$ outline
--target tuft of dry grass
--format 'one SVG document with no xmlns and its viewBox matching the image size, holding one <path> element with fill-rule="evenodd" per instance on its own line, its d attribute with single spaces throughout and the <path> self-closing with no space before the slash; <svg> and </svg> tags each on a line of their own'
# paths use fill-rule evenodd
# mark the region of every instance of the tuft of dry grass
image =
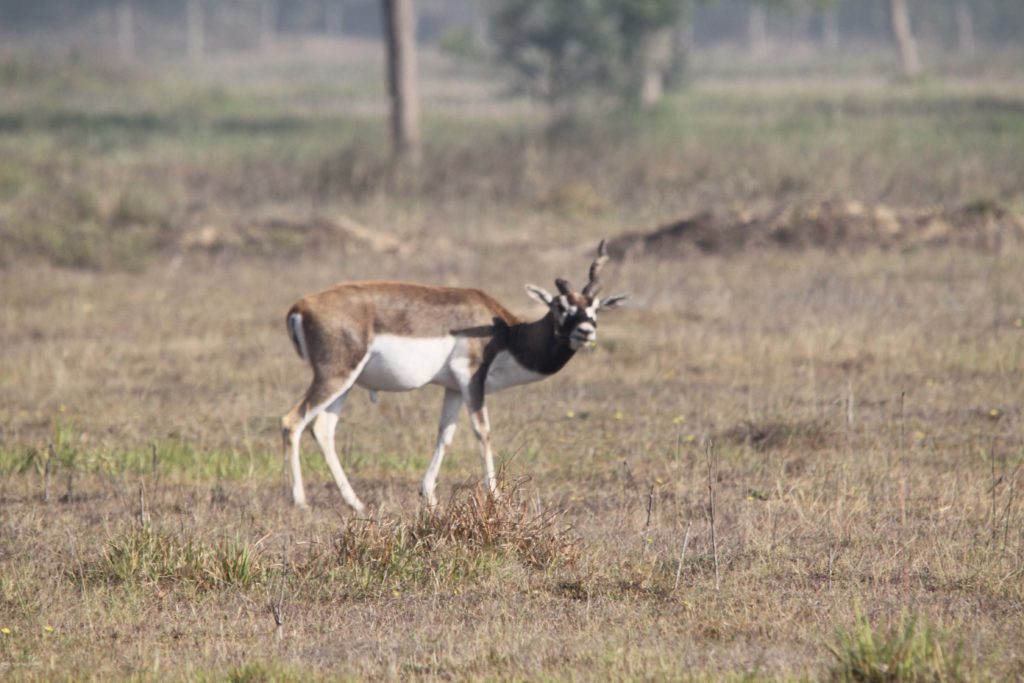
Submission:
<svg viewBox="0 0 1024 683">
<path fill-rule="evenodd" d="M 348 518 L 330 541 L 292 565 L 291 571 L 305 580 L 344 581 L 359 589 L 377 592 L 382 585 L 400 589 L 437 585 L 456 590 L 467 581 L 476 581 L 491 575 L 503 565 L 517 564 L 537 573 L 572 566 L 580 556 L 580 540 L 559 512 L 542 508 L 525 495 L 524 479 L 501 482 L 497 500 L 473 485 L 456 487 L 448 501 L 432 509 L 420 510 L 414 517 L 381 515 L 375 518 Z"/>
<path fill-rule="evenodd" d="M 495 551 L 517 558 L 531 568 L 543 570 L 574 565 L 580 554 L 579 538 L 564 520 L 564 513 L 541 507 L 538 499 L 530 503 L 525 478 L 511 479 L 505 477 L 499 487 L 499 497 L 490 496 L 476 486 L 455 488 L 447 504 L 436 511 L 423 512 L 413 526 L 413 537 L 433 549 L 452 545 L 461 547 L 470 552 Z"/>
</svg>

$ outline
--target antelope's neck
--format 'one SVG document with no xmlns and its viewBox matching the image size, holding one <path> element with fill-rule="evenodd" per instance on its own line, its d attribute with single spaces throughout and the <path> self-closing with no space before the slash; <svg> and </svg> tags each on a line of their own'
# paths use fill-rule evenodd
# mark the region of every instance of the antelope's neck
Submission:
<svg viewBox="0 0 1024 683">
<path fill-rule="evenodd" d="M 569 343 L 568 338 L 556 336 L 556 324 L 553 316 L 550 312 L 544 317 L 531 323 L 519 323 L 509 327 L 508 338 L 508 350 L 520 365 L 525 368 L 544 375 L 552 375 L 561 370 L 575 354 Z"/>
</svg>

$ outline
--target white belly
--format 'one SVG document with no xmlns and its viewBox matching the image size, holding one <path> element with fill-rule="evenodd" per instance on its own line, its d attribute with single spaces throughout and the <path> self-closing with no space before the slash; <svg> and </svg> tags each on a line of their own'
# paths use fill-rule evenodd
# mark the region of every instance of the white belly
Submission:
<svg viewBox="0 0 1024 683">
<path fill-rule="evenodd" d="M 456 339 L 450 336 L 434 338 L 416 338 L 391 335 L 379 335 L 374 338 L 369 349 L 369 358 L 355 384 L 374 391 L 407 391 L 432 383 L 448 386 L 453 384 L 449 363 L 456 345 Z"/>
<path fill-rule="evenodd" d="M 490 365 L 485 384 L 485 393 L 493 393 L 509 387 L 537 381 L 546 378 L 543 374 L 535 372 L 524 367 L 508 352 L 502 350 L 495 358 Z"/>
</svg>

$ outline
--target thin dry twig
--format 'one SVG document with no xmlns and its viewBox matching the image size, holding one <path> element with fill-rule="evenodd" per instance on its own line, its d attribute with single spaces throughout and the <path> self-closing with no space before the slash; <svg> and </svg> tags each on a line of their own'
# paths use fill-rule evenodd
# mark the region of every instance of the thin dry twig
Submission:
<svg viewBox="0 0 1024 683">
<path fill-rule="evenodd" d="M 906 467 L 905 434 L 905 397 L 906 391 L 900 392 L 899 407 L 899 441 L 898 446 L 900 459 L 899 462 L 899 501 L 901 536 L 901 540 L 906 527 L 906 506 L 907 490 Z"/>
<path fill-rule="evenodd" d="M 646 519 L 644 527 L 644 531 L 646 534 L 650 527 L 652 511 L 654 503 L 655 491 L 655 484 L 652 483 L 649 489 L 646 513 Z"/>
<path fill-rule="evenodd" d="M 989 456 L 991 473 L 990 500 L 991 498 L 990 515 L 990 528 L 992 541 L 995 542 L 998 534 L 997 527 L 997 489 L 1001 478 L 997 479 L 996 470 L 996 448 L 997 436 L 993 435 L 990 443 Z"/>
<path fill-rule="evenodd" d="M 147 516 L 145 497 L 145 489 L 144 482 L 140 480 L 139 487 L 139 498 L 138 521 L 139 525 L 142 526 L 146 523 L 148 515 Z"/>
<path fill-rule="evenodd" d="M 280 584 L 280 590 L 277 599 L 270 602 L 268 608 L 271 613 L 275 623 L 275 639 L 279 641 L 283 640 L 283 609 L 285 582 L 282 577 Z"/>
<path fill-rule="evenodd" d="M 50 503 L 50 479 L 52 463 L 55 458 L 55 450 L 53 444 L 51 443 L 48 448 L 48 455 L 44 464 L 44 486 L 43 499 L 45 503 Z"/>
<path fill-rule="evenodd" d="M 678 563 L 673 590 L 674 591 L 677 589 L 680 581 L 682 569 L 684 563 L 686 551 L 688 546 L 692 524 L 692 520 L 687 526 L 680 556 Z"/>
<path fill-rule="evenodd" d="M 708 504 L 708 510 L 715 574 L 715 591 L 720 588 L 720 572 L 715 524 L 716 499 L 714 483 L 714 479 L 717 475 L 717 465 L 713 440 L 709 438 L 705 442 L 705 450 L 707 462 Z"/>
</svg>

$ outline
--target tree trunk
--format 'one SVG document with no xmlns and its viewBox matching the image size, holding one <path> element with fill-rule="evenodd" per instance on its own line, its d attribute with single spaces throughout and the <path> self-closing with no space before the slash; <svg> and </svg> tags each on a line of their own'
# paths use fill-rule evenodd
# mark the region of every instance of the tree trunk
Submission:
<svg viewBox="0 0 1024 683">
<path fill-rule="evenodd" d="M 205 52 L 204 17 L 204 0 L 187 0 L 186 9 L 187 35 L 187 49 L 188 59 L 193 62 L 200 62 Z"/>
<path fill-rule="evenodd" d="M 767 12 L 765 7 L 757 2 L 753 2 L 750 6 L 748 18 L 748 32 L 749 48 L 750 54 L 754 57 L 761 57 L 765 55 L 767 51 L 767 30 L 766 26 L 767 18 Z"/>
<path fill-rule="evenodd" d="M 958 48 L 962 55 L 969 56 L 974 56 L 976 48 L 971 7 L 970 3 L 966 1 L 962 1 L 957 4 L 956 12 L 958 41 Z"/>
<path fill-rule="evenodd" d="M 892 31 L 900 54 L 904 75 L 910 78 L 915 78 L 920 75 L 921 65 L 916 41 L 913 35 L 906 0 L 890 0 L 890 14 Z"/>
<path fill-rule="evenodd" d="M 660 101 L 663 95 L 665 74 L 670 66 L 672 41 L 672 28 L 667 28 L 657 31 L 645 39 L 641 48 L 639 82 L 639 98 L 641 103 L 646 106 L 653 105 Z"/>
<path fill-rule="evenodd" d="M 834 54 L 838 53 L 840 49 L 840 37 L 839 10 L 837 6 L 833 5 L 823 9 L 822 22 L 822 32 L 824 49 L 827 53 Z"/>
<path fill-rule="evenodd" d="M 415 164 L 419 159 L 421 139 L 420 135 L 416 43 L 416 22 L 412 0 L 382 0 L 382 5 L 387 56 L 387 73 L 391 106 L 391 119 L 393 152 L 396 159 L 407 160 Z"/>
<path fill-rule="evenodd" d="M 133 60 L 136 53 L 133 7 L 131 0 L 119 0 L 116 9 L 117 41 L 118 57 L 124 60 Z"/>
<path fill-rule="evenodd" d="M 670 89 L 677 89 L 683 87 L 688 81 L 690 62 L 690 52 L 694 39 L 694 30 L 691 16 L 686 12 L 673 28 L 671 34 L 670 57 L 668 70 L 666 74 L 666 86 Z"/>
<path fill-rule="evenodd" d="M 470 31 L 474 46 L 483 51 L 487 50 L 489 39 L 489 8 L 487 0 L 476 0 L 471 3 L 470 27 Z"/>
<path fill-rule="evenodd" d="M 276 30 L 277 8 L 276 0 L 261 0 L 259 11 L 259 47 L 261 52 L 265 53 L 270 51 L 273 47 L 276 41 Z"/>
<path fill-rule="evenodd" d="M 660 101 L 663 95 L 664 90 L 663 77 L 660 70 L 648 67 L 644 71 L 642 84 L 640 94 L 640 101 L 645 106 L 652 106 Z"/>
</svg>

